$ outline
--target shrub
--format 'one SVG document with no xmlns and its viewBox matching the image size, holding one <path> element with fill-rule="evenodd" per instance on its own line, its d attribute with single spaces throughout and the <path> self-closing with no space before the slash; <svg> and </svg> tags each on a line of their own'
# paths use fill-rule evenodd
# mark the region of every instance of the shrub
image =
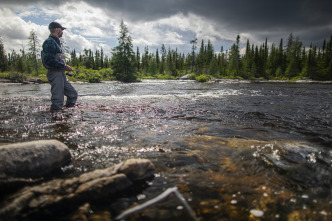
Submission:
<svg viewBox="0 0 332 221">
<path fill-rule="evenodd" d="M 210 80 L 210 77 L 206 75 L 202 74 L 203 75 L 198 75 L 200 76 L 196 77 L 196 81 L 201 82 L 206 82 Z"/>
<path fill-rule="evenodd" d="M 100 77 L 101 76 L 94 74 L 92 74 L 88 76 L 88 82 L 91 83 L 100 83 L 101 82 Z"/>
</svg>

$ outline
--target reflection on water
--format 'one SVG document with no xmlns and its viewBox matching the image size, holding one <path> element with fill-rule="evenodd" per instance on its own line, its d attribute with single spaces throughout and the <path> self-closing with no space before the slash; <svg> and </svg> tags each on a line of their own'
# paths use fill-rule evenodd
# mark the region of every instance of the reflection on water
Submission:
<svg viewBox="0 0 332 221">
<path fill-rule="evenodd" d="M 69 110 L 61 117 L 54 121 L 49 112 L 49 85 L 6 85 L 0 88 L 0 143 L 8 143 L 40 139 L 57 139 L 69 146 L 74 157 L 74 161 L 63 169 L 65 177 L 75 176 L 84 172 L 109 166 L 129 158 L 147 158 L 152 160 L 157 168 L 156 176 L 139 196 L 131 198 L 127 196 L 115 202 L 107 202 L 93 207 L 96 214 L 103 210 L 109 210 L 116 214 L 129 206 L 128 201 L 141 203 L 154 197 L 169 187 L 177 186 L 198 217 L 204 220 L 244 220 L 260 218 L 268 220 L 331 220 L 332 153 L 331 149 L 332 139 L 331 106 L 332 86 L 315 84 L 250 84 L 246 83 L 228 84 L 220 83 L 202 84 L 191 81 L 158 81 L 150 80 L 135 84 L 108 83 L 96 84 L 74 84 L 80 95 L 78 108 Z M 177 201 L 171 198 L 132 216 L 128 220 L 153 220 L 157 219 L 170 220 L 186 220 L 186 214 L 179 206 Z"/>
</svg>

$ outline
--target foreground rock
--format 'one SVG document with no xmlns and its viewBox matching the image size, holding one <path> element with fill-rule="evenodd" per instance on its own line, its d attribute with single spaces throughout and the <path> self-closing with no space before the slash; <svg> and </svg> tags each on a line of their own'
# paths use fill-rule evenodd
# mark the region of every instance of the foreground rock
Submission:
<svg viewBox="0 0 332 221">
<path fill-rule="evenodd" d="M 27 187 L 9 197 L 0 207 L 0 216 L 7 220 L 24 220 L 44 217 L 57 216 L 63 216 L 85 204 L 107 198 L 111 200 L 111 197 L 121 193 L 127 190 L 137 181 L 141 181 L 149 178 L 153 175 L 154 167 L 151 161 L 142 159 L 130 159 L 125 162 L 112 167 L 83 174 L 78 177 L 67 179 L 57 179 L 32 187 Z"/>
<path fill-rule="evenodd" d="M 57 170 L 66 164 L 71 160 L 71 155 L 68 147 L 64 144 L 56 140 L 43 140 L 39 141 L 34 141 L 0 146 L 0 180 L 6 179 L 7 180 L 13 178 L 34 178 L 43 176 L 48 174 L 53 171 Z"/>
</svg>

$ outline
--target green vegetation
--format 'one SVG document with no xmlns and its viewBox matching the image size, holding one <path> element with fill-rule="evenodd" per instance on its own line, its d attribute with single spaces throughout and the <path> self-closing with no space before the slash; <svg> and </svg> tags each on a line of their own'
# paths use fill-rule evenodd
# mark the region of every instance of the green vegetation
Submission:
<svg viewBox="0 0 332 221">
<path fill-rule="evenodd" d="M 113 49 L 113 55 L 112 59 L 113 73 L 116 79 L 123 82 L 135 82 L 137 81 L 136 70 L 136 62 L 135 55 L 133 51 L 132 39 L 128 32 L 127 28 L 122 19 L 120 27 L 120 35 L 118 39 L 119 43 L 119 45 Z"/>
<path fill-rule="evenodd" d="M 200 82 L 206 82 L 210 80 L 210 77 L 206 75 L 202 74 L 203 75 L 200 75 L 197 77 L 196 78 L 197 81 Z"/>
<path fill-rule="evenodd" d="M 190 41 L 192 45 L 192 51 L 186 55 L 176 49 L 166 48 L 163 43 L 159 49 L 152 53 L 146 45 L 142 54 L 138 49 L 134 54 L 132 42 L 128 29 L 122 20 L 120 27 L 119 45 L 114 48 L 111 58 L 105 56 L 102 48 L 94 52 L 89 49 L 84 49 L 82 53 L 76 53 L 75 49 L 68 53 L 67 63 L 77 70 L 73 77 L 69 77 L 73 81 L 84 81 L 94 83 L 106 80 L 117 80 L 125 82 L 135 82 L 141 79 L 176 79 L 190 73 L 190 79 L 195 79 L 200 82 L 204 82 L 214 78 L 255 79 L 285 79 L 292 80 L 304 78 L 316 80 L 332 80 L 332 35 L 328 42 L 324 40 L 321 49 L 311 44 L 309 48 L 305 48 L 299 38 L 290 34 L 285 46 L 282 38 L 277 47 L 273 42 L 269 48 L 267 40 L 260 46 L 251 45 L 247 39 L 245 54 L 240 54 L 240 36 L 237 36 L 236 41 L 229 50 L 224 51 L 222 46 L 220 52 L 215 52 L 212 44 L 209 39 L 206 45 L 203 39 L 197 52 L 197 39 Z M 30 31 L 28 53 L 23 48 L 19 53 L 14 50 L 6 55 L 2 40 L 0 36 L 0 66 L 1 78 L 21 80 L 27 76 L 38 77 L 46 81 L 46 70 L 42 65 L 39 55 L 40 43 L 35 32 Z M 67 48 L 65 42 L 62 42 L 64 48 Z"/>
</svg>

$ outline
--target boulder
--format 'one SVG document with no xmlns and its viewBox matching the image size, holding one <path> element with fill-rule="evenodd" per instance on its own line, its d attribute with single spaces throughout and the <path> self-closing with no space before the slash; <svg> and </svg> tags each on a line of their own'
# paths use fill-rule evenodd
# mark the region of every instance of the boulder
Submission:
<svg viewBox="0 0 332 221">
<path fill-rule="evenodd" d="M 71 161 L 71 155 L 68 147 L 64 144 L 56 140 L 43 140 L 39 141 L 34 141 L 0 146 L 0 179 L 21 178 L 34 178 L 43 176 L 48 174 L 53 171 L 59 169 L 66 164 Z"/>
<path fill-rule="evenodd" d="M 29 82 L 37 84 L 42 84 L 42 79 L 38 78 L 31 78 L 30 77 Z"/>
<path fill-rule="evenodd" d="M 31 187 L 26 187 L 7 198 L 0 206 L 0 217 L 4 217 L 8 220 L 27 220 L 37 218 L 58 217 L 67 215 L 73 211 L 77 210 L 82 205 L 86 205 L 106 198 L 110 199 L 126 191 L 135 184 L 135 181 L 149 178 L 153 176 L 154 166 L 151 161 L 143 159 L 133 159 L 106 169 L 101 169 L 86 173 L 74 178 L 62 179 L 57 179 Z"/>
<path fill-rule="evenodd" d="M 187 74 L 179 78 L 181 80 L 190 80 L 189 76 L 190 78 L 190 74 Z"/>
</svg>

